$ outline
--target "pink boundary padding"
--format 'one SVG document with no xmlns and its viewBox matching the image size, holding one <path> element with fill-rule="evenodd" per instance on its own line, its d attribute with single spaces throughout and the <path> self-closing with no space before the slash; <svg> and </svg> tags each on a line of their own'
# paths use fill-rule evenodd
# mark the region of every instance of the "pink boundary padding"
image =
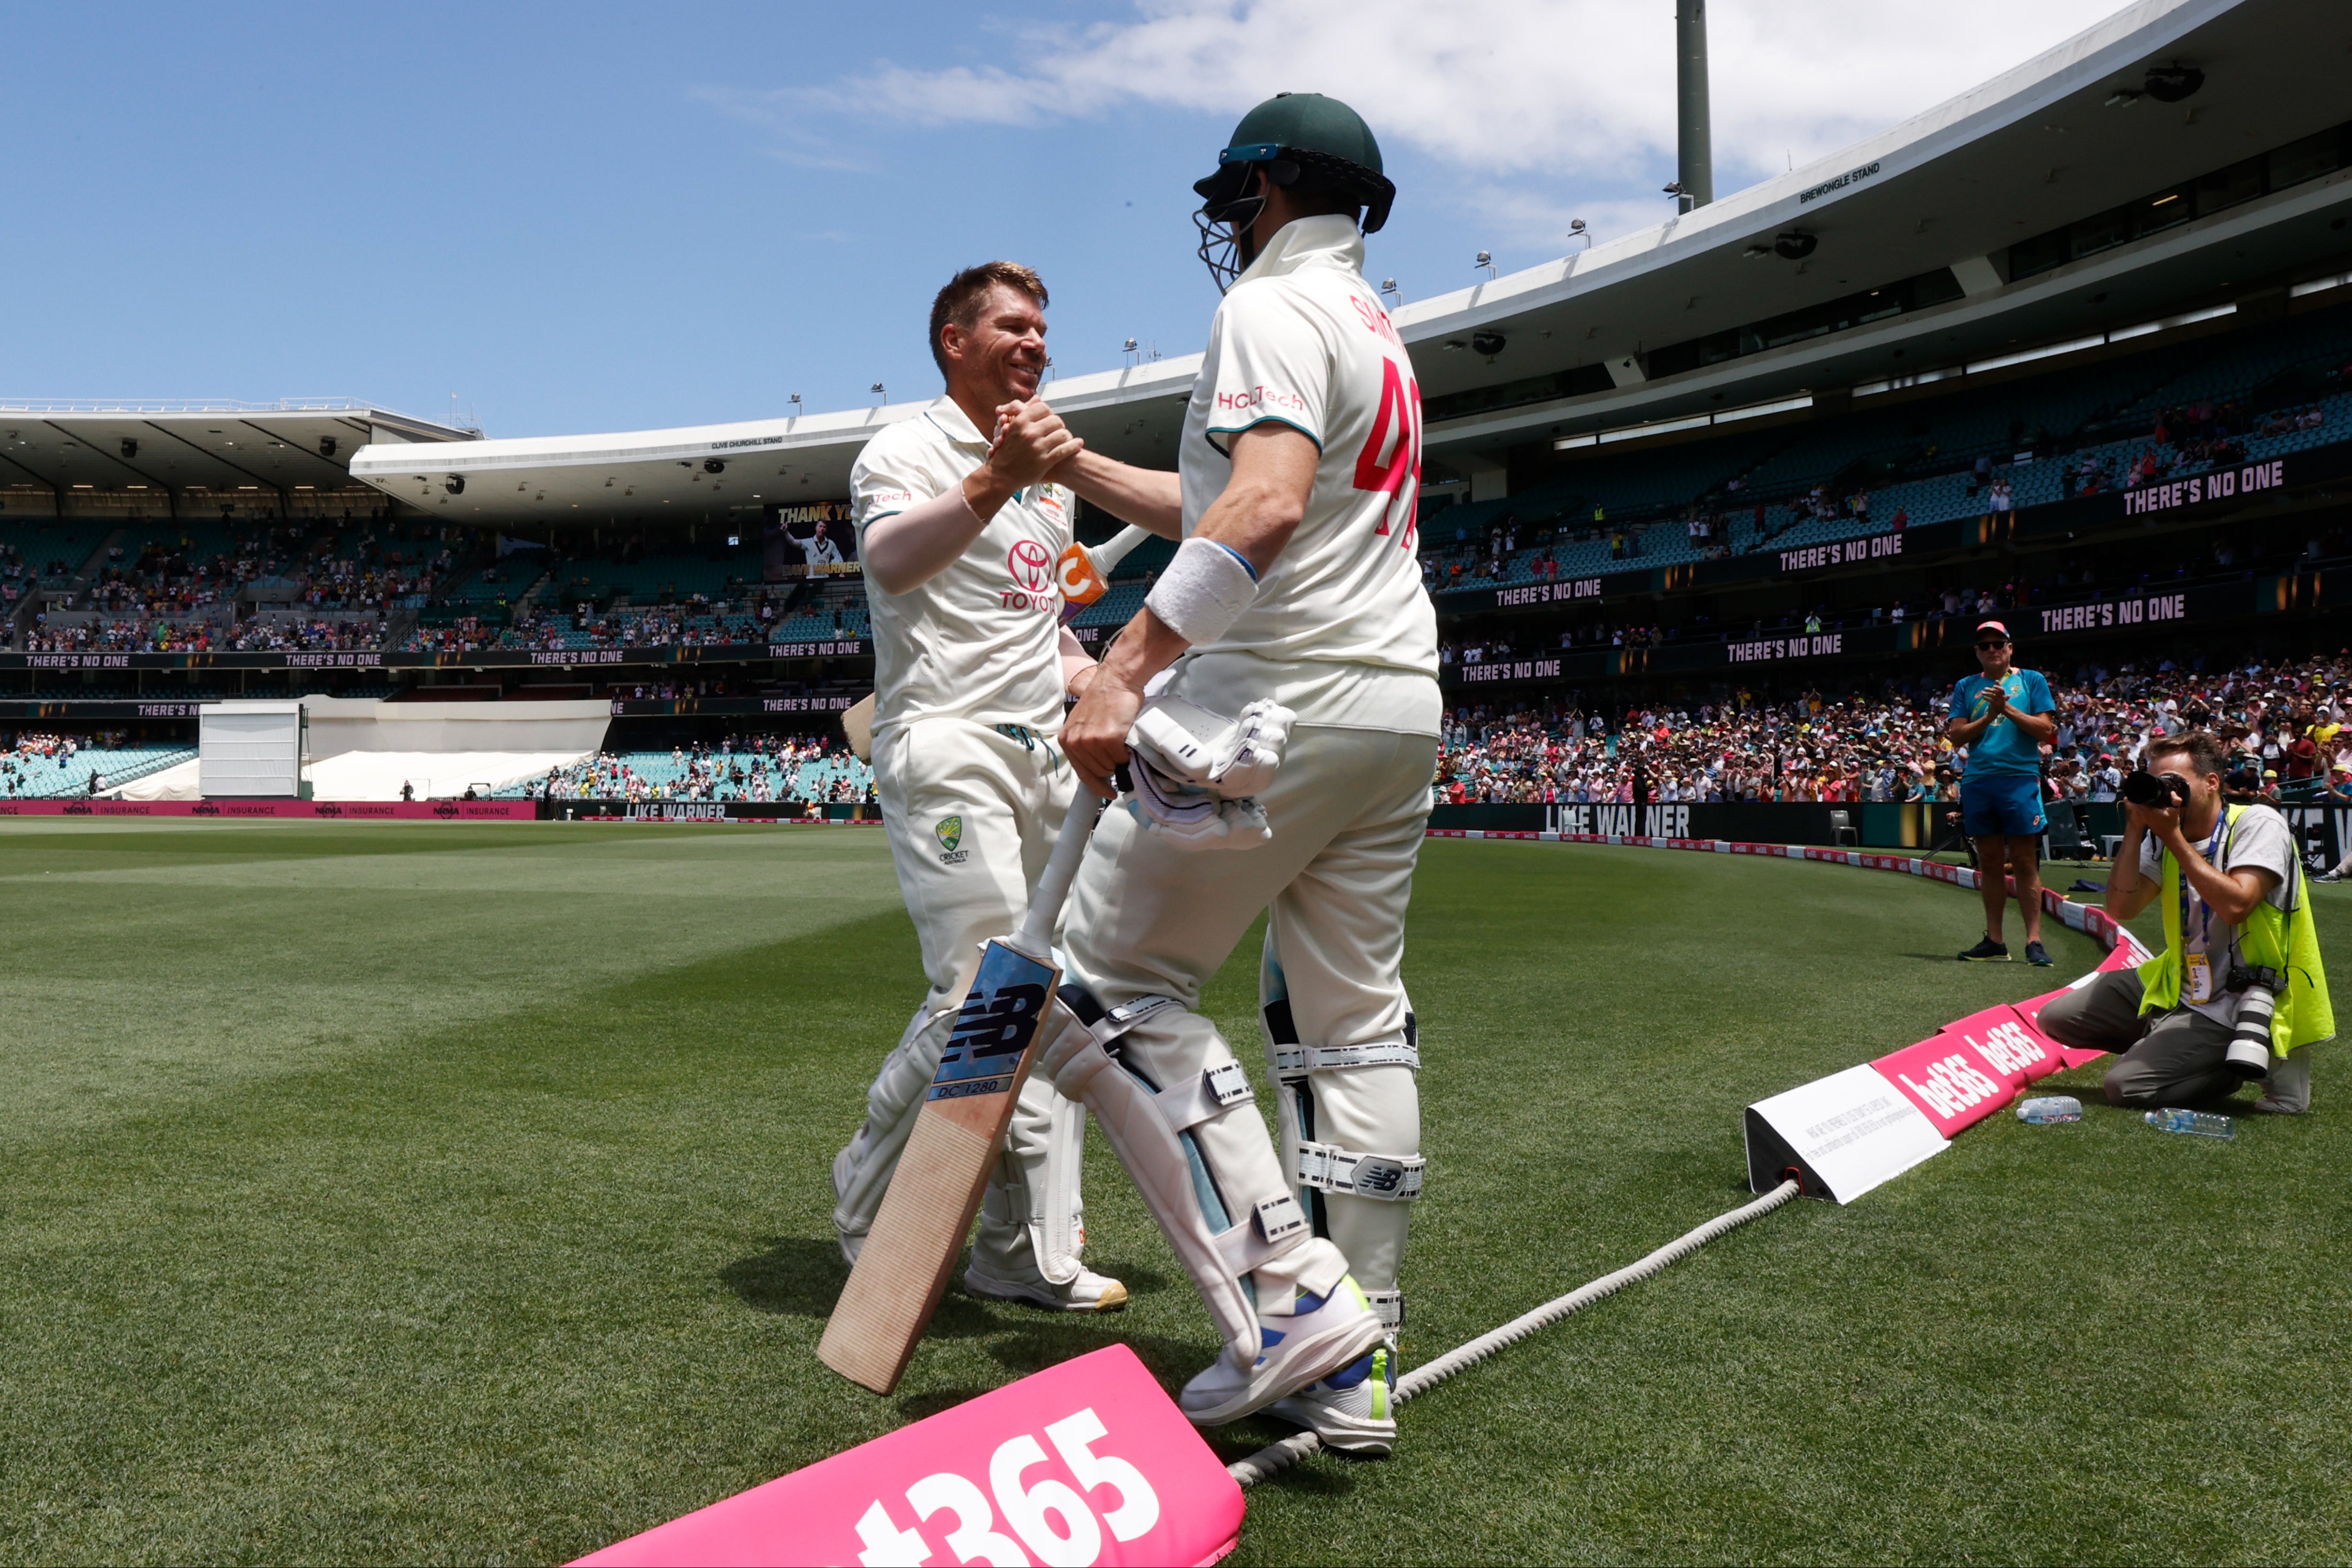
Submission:
<svg viewBox="0 0 2352 1568">
<path fill-rule="evenodd" d="M 1962 1037 L 1984 1057 L 2014 1071 L 2020 1083 L 2029 1083 L 2063 1070 L 2063 1048 L 2042 1033 L 2035 1020 L 2013 1004 L 2000 1004 L 1946 1025 L 1941 1032 Z"/>
<path fill-rule="evenodd" d="M 1937 1035 L 1871 1062 L 1932 1120 L 1947 1136 L 1993 1113 L 2008 1103 L 2005 1096 L 1971 1097 L 1938 1082 L 1930 1092 L 1916 1081 L 1931 1065 L 1943 1063 L 1943 1077 L 1963 1082 L 1970 1070 L 2012 1081 L 2011 1090 L 2051 1071 L 2082 1066 L 2109 1053 L 2061 1046 L 2041 1033 L 2037 1019 L 2042 1007 L 2072 986 L 2021 1002 L 1988 1009 L 1946 1026 Z M 1427 836 L 1606 844 L 1820 861 L 1920 876 L 1973 890 L 1979 885 L 1976 871 L 1909 856 L 1812 846 L 1540 831 L 1429 829 Z M 2109 949 L 2093 974 L 2131 967 L 2152 956 L 2137 937 L 2098 908 L 2075 904 L 2047 886 L 2041 891 L 2043 911 Z M 2042 1048 L 2058 1052 L 2059 1066 L 2013 1075 L 1994 1066 L 1976 1040 L 1960 1031 L 1990 1030 L 2011 1021 Z M 1906 1085 L 1893 1064 L 1915 1079 Z M 1950 1114 L 1931 1102 L 1939 1100 L 1953 1108 Z M 2004 878 L 2009 893 L 2015 894 L 2014 879 Z M 2088 974 L 2074 983 L 2077 987 L 2092 979 Z"/>
<path fill-rule="evenodd" d="M 528 800 L 404 801 L 329 801 L 264 800 L 133 800 L 52 799 L 0 801 L 0 816 L 42 816 L 231 819 L 273 818 L 348 820 L 532 821 L 537 817 L 536 803 Z"/>
<path fill-rule="evenodd" d="M 1948 1141 L 1963 1129 L 2001 1111 L 2022 1083 L 2022 1077 L 2007 1074 L 1962 1037 L 1941 1031 L 1903 1050 L 1872 1061 L 1870 1066 L 1916 1106 Z"/>
<path fill-rule="evenodd" d="M 979 1562 L 993 1552 L 1002 1561 L 1056 1559 L 1102 1564 L 1211 1564 L 1234 1550 L 1245 1509 L 1240 1487 L 1130 1349 L 1118 1343 L 1053 1367 L 581 1558 L 577 1563 L 648 1568 Z M 994 1531 L 965 1536 L 960 1552 L 945 1544 L 950 1531 Z M 1082 1550 L 1088 1531 L 1097 1539 L 1092 1556 Z M 1078 1521 L 1060 1507 L 1086 1513 Z"/>
</svg>

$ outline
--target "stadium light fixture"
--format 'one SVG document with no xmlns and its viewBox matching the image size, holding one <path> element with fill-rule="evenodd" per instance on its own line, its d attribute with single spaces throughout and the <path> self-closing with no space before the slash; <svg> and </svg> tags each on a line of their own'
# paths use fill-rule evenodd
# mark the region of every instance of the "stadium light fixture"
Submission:
<svg viewBox="0 0 2352 1568">
<path fill-rule="evenodd" d="M 1817 236 L 1801 230 L 1792 230 L 1776 236 L 1773 248 L 1783 259 L 1801 260 L 1811 256 L 1818 246 Z"/>
<path fill-rule="evenodd" d="M 1588 251 L 1591 246 L 1594 238 L 1589 229 L 1586 220 L 1580 217 L 1570 219 L 1570 236 L 1571 240 L 1582 239 Z"/>
<path fill-rule="evenodd" d="M 884 382 L 877 381 L 870 388 L 870 392 L 887 403 L 887 393 Z"/>
<path fill-rule="evenodd" d="M 1401 304 L 1401 295 L 1396 279 L 1391 277 L 1382 279 L 1379 291 L 1388 298 L 1392 306 Z"/>
<path fill-rule="evenodd" d="M 2150 67 L 2145 76 L 2146 93 L 2163 104 L 2179 102 L 2192 96 L 2200 89 L 2205 80 L 2205 74 L 2197 68 L 2173 62 L 2163 65 Z"/>
<path fill-rule="evenodd" d="M 1482 268 L 1486 270 L 1491 279 L 1496 276 L 1496 268 L 1492 261 L 1490 252 L 1482 249 L 1476 255 L 1474 264 L 1474 269 Z"/>
</svg>

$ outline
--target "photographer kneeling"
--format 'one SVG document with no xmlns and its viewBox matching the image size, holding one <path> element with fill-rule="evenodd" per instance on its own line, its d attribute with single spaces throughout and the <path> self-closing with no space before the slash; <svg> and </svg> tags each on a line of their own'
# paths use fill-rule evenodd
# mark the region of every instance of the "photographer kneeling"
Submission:
<svg viewBox="0 0 2352 1568">
<path fill-rule="evenodd" d="M 2128 920 L 2160 898 L 2166 946 L 2157 956 L 2135 969 L 2112 970 L 2046 1004 L 2038 1017 L 2042 1030 L 2066 1046 L 2118 1052 L 2104 1081 L 2106 1095 L 2116 1105 L 2179 1105 L 2221 1097 L 2251 1078 L 2267 1079 L 2258 1111 L 2302 1114 L 2310 1105 L 2309 1045 L 2334 1036 L 2332 1010 L 2296 850 L 2284 819 L 2267 806 L 2226 804 L 2222 793 L 2223 749 L 2211 735 L 2194 731 L 2155 741 L 2145 758 L 2148 770 L 2126 779 L 2126 830 L 2113 865 L 2104 906 L 2117 920 Z"/>
</svg>

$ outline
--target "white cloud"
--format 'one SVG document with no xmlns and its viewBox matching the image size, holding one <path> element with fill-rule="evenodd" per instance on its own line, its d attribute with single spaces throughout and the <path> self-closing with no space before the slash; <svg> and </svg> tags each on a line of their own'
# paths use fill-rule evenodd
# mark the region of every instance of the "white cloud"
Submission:
<svg viewBox="0 0 2352 1568">
<path fill-rule="evenodd" d="M 1668 0 L 1139 0 L 1131 19 L 1076 28 L 1006 27 L 989 36 L 995 62 L 928 70 L 890 64 L 835 85 L 782 90 L 737 104 L 798 115 L 876 115 L 918 125 L 1021 124 L 1094 118 L 1132 102 L 1234 116 L 1280 89 L 1325 91 L 1359 108 L 1390 148 L 1404 146 L 1491 183 L 1538 175 L 1601 185 L 1637 177 L 1674 152 L 1674 23 Z M 1718 193 L 1835 149 L 1969 89 L 2095 23 L 2116 8 L 2114 0 L 1979 0 L 1957 9 L 1937 0 L 1717 0 L 1709 9 L 1713 131 Z"/>
</svg>

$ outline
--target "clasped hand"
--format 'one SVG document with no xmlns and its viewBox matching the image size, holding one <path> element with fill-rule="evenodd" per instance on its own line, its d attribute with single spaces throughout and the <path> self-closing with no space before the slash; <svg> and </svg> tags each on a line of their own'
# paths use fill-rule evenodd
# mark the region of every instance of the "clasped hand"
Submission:
<svg viewBox="0 0 2352 1568">
<path fill-rule="evenodd" d="M 995 429 L 987 463 L 999 483 L 1010 490 L 1020 490 L 1037 482 L 1084 449 L 1084 441 L 1069 432 L 1062 419 L 1040 398 L 1007 403 L 998 407 Z"/>
</svg>

